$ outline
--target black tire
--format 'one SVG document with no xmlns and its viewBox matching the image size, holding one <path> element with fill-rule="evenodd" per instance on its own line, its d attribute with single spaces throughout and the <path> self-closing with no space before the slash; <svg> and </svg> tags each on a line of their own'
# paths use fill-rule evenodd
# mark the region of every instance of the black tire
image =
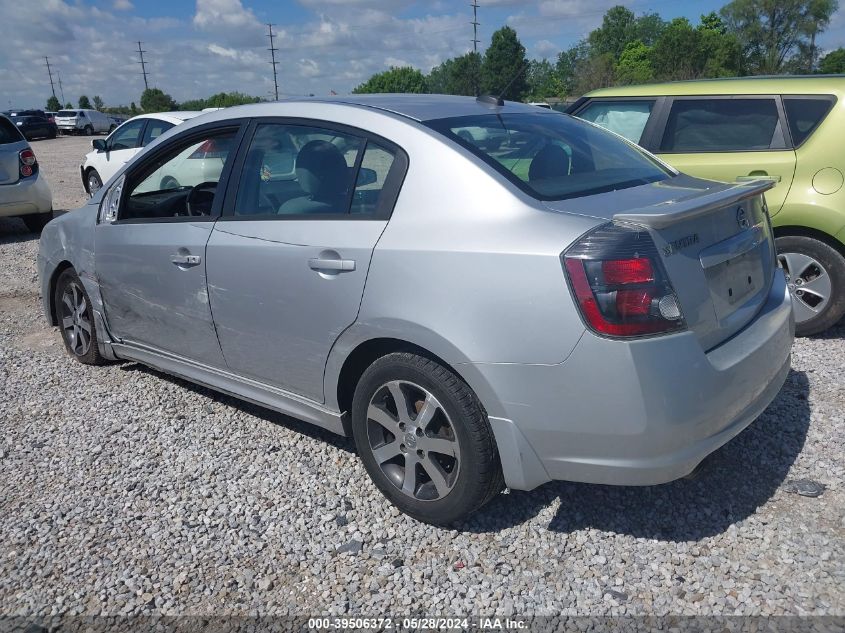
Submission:
<svg viewBox="0 0 845 633">
<path fill-rule="evenodd" d="M 100 355 L 92 304 L 82 283 L 73 269 L 69 268 L 61 273 L 57 281 L 54 298 L 54 303 L 58 325 L 67 351 L 73 358 L 81 363 L 91 365 L 101 365 L 106 364 L 106 360 Z M 64 323 L 64 319 L 73 314 L 64 298 L 68 291 L 74 297 L 79 297 L 80 302 L 84 302 L 85 308 L 80 313 L 77 323 L 83 320 L 83 315 L 90 327 L 90 336 L 82 335 L 82 344 L 87 337 L 87 345 L 80 346 Z M 83 329 L 81 325 L 76 330 Z M 77 302 L 71 299 L 72 304 Z"/>
<path fill-rule="evenodd" d="M 57 136 L 57 132 L 55 129 L 51 129 L 51 130 L 48 136 L 49 139 L 55 139 Z"/>
<path fill-rule="evenodd" d="M 421 521 L 436 525 L 449 525 L 465 518 L 483 506 L 503 489 L 504 483 L 501 466 L 493 434 L 483 407 L 471 389 L 453 372 L 434 361 L 416 354 L 403 352 L 389 354 L 375 361 L 362 375 L 356 387 L 352 408 L 352 430 L 358 453 L 370 477 L 380 491 L 401 511 Z M 403 492 L 385 472 L 374 455 L 370 437 L 373 428 L 383 428 L 372 420 L 368 412 L 371 401 L 394 380 L 427 390 L 439 403 L 443 415 L 447 415 L 449 432 L 457 440 L 458 468 L 452 471 L 453 479 L 448 493 L 431 500 L 424 500 Z M 414 470 L 423 480 L 427 471 L 422 468 L 418 469 L 415 462 Z M 425 485 L 434 485 L 433 481 L 419 484 L 420 492 Z M 418 433 L 421 447 L 425 436 Z M 397 455 L 399 461 L 405 464 L 403 455 Z M 394 442 L 401 442 L 401 437 L 393 437 Z M 417 401 L 417 414 L 421 410 Z"/>
<path fill-rule="evenodd" d="M 112 124 L 109 128 L 108 132 L 109 134 L 115 130 L 116 129 L 116 125 Z"/>
<path fill-rule="evenodd" d="M 807 236 L 785 236 L 775 239 L 779 259 L 787 274 L 796 318 L 796 335 L 802 337 L 821 333 L 838 322 L 845 314 L 845 258 L 839 251 L 822 241 Z M 810 291 L 802 290 L 802 286 L 826 275 L 830 281 L 822 289 L 822 295 L 817 295 Z M 789 260 L 792 253 L 797 255 L 790 270 Z M 829 294 L 825 302 L 818 298 L 824 294 Z M 808 264 L 806 258 L 810 258 L 814 263 Z M 829 292 L 824 292 L 829 284 Z"/>
<path fill-rule="evenodd" d="M 94 135 L 94 131 L 92 126 L 89 125 L 84 128 L 85 135 L 90 136 Z"/>
<path fill-rule="evenodd" d="M 53 214 L 52 211 L 47 213 L 26 215 L 21 217 L 29 231 L 30 231 L 39 235 L 49 221 L 53 219 Z"/>
<path fill-rule="evenodd" d="M 86 174 L 85 188 L 91 196 L 95 195 L 102 187 L 102 179 L 96 169 L 90 168 Z"/>
</svg>

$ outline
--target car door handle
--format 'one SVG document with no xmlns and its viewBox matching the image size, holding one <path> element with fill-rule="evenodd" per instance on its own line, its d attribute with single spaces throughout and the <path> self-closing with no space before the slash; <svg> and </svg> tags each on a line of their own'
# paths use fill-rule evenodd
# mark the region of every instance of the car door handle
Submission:
<svg viewBox="0 0 845 633">
<path fill-rule="evenodd" d="M 768 180 L 776 182 L 780 182 L 782 180 L 782 176 L 776 175 L 760 174 L 762 175 L 757 175 L 737 176 L 735 179 L 736 182 L 749 182 L 761 180 Z"/>
<path fill-rule="evenodd" d="M 317 271 L 337 271 L 341 272 L 346 271 L 355 271 L 355 260 L 322 258 L 312 258 L 308 260 L 308 264 L 311 269 Z"/>
<path fill-rule="evenodd" d="M 171 255 L 171 262 L 178 266 L 193 266 L 197 265 L 201 263 L 201 257 L 197 255 L 177 254 Z"/>
</svg>

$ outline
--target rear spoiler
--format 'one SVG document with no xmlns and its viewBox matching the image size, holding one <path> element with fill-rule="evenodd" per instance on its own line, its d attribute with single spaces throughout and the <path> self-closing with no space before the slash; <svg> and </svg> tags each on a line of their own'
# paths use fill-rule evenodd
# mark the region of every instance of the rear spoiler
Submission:
<svg viewBox="0 0 845 633">
<path fill-rule="evenodd" d="M 681 200 L 670 200 L 659 205 L 647 207 L 640 210 L 636 209 L 613 215 L 613 221 L 637 224 L 656 229 L 661 229 L 682 221 L 691 220 L 709 213 L 715 209 L 738 203 L 758 195 L 762 194 L 775 186 L 776 182 L 771 179 L 762 178 L 751 182 L 738 184 L 730 188 Z M 655 207 L 665 207 L 665 212 L 655 213 Z"/>
</svg>

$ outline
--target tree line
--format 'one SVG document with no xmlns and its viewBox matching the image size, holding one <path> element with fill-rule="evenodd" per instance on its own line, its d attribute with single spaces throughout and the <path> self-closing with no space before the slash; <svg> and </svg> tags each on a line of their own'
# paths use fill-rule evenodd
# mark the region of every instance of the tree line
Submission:
<svg viewBox="0 0 845 633">
<path fill-rule="evenodd" d="M 826 28 L 839 5 L 838 0 L 733 0 L 717 12 L 702 15 L 696 24 L 683 17 L 666 21 L 657 13 L 636 14 L 623 6 L 614 6 L 605 13 L 601 25 L 555 59 L 525 60 L 525 50 L 514 29 L 506 26 L 493 33 L 490 45 L 483 55 L 471 52 L 448 60 L 433 68 L 427 75 L 412 67 L 391 68 L 373 76 L 352 91 L 358 93 L 389 92 L 425 92 L 463 95 L 502 94 L 506 99 L 534 101 L 577 95 L 602 87 L 662 81 L 760 75 L 826 73 L 845 73 L 845 49 L 841 48 L 821 56 L 816 40 Z"/>
<path fill-rule="evenodd" d="M 145 112 L 162 112 L 180 110 L 201 110 L 207 108 L 221 108 L 244 104 L 261 102 L 260 98 L 251 96 L 238 92 L 223 92 L 215 94 L 207 98 L 190 100 L 179 103 L 168 94 L 157 88 L 150 88 L 143 91 L 140 100 L 140 109 L 134 101 L 128 106 L 105 106 L 100 96 L 93 96 L 93 104 L 86 95 L 80 96 L 77 103 L 78 109 L 94 109 L 112 114 L 120 114 L 132 116 Z M 69 102 L 63 107 L 60 102 L 54 95 L 47 100 L 47 111 L 57 111 L 63 109 L 74 109 L 73 104 Z"/>
</svg>

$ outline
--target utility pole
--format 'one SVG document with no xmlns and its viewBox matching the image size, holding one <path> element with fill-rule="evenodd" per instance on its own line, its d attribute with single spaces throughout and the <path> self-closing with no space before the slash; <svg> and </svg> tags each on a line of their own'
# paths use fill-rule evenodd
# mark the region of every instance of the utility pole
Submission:
<svg viewBox="0 0 845 633">
<path fill-rule="evenodd" d="M 60 87 L 60 91 L 62 102 L 62 106 L 63 108 L 66 102 L 64 97 L 62 81 L 60 71 L 57 71 L 58 78 L 58 82 Z"/>
<path fill-rule="evenodd" d="M 471 40 L 473 44 L 473 52 L 477 54 L 477 45 L 479 41 L 477 37 L 477 29 L 480 24 L 477 20 L 477 10 L 479 6 L 477 0 L 473 0 L 470 6 L 474 7 L 473 8 L 473 20 L 471 23 L 473 26 L 473 39 Z"/>
<path fill-rule="evenodd" d="M 268 49 L 271 53 L 271 64 L 273 68 L 273 73 L 275 92 L 275 100 L 278 101 L 279 97 L 277 75 L 277 65 L 278 63 L 275 59 L 275 53 L 278 49 L 274 47 L 273 23 L 267 23 L 269 30 L 270 49 Z"/>
<path fill-rule="evenodd" d="M 51 89 L 53 97 L 57 97 L 56 96 L 52 75 L 51 68 L 49 62 L 49 57 L 45 56 L 46 65 L 48 72 L 49 77 L 51 86 Z"/>
<path fill-rule="evenodd" d="M 146 69 L 145 62 L 143 55 L 146 51 L 142 50 L 142 42 L 138 40 L 138 50 L 140 57 L 140 61 L 136 63 L 142 64 L 142 73 L 144 78 L 145 90 L 149 89 Z"/>
</svg>

